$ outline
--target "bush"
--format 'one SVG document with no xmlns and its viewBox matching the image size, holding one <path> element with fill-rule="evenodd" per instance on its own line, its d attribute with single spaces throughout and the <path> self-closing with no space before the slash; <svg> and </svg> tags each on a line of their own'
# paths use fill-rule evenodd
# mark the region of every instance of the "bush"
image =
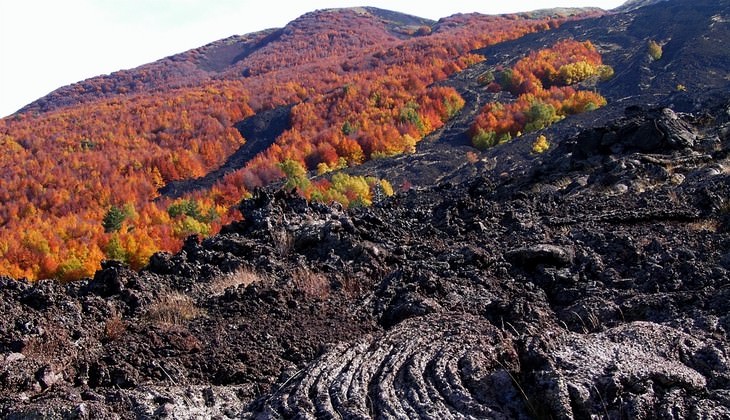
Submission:
<svg viewBox="0 0 730 420">
<path fill-rule="evenodd" d="M 651 58 L 655 61 L 661 59 L 663 53 L 662 46 L 657 43 L 656 41 L 652 40 L 651 39 L 648 43 L 648 52 Z"/>
<path fill-rule="evenodd" d="M 306 190 L 310 184 L 307 174 L 307 169 L 299 161 L 288 159 L 278 164 L 279 169 L 284 173 L 286 180 L 283 188 L 290 189 L 297 189 L 300 191 Z"/>
<path fill-rule="evenodd" d="M 480 85 L 485 86 L 495 81 L 495 76 L 493 72 L 491 71 L 487 71 L 477 76 L 477 81 Z"/>
<path fill-rule="evenodd" d="M 478 129 L 477 133 L 472 137 L 472 143 L 477 149 L 483 150 L 495 146 L 497 143 L 497 137 L 495 131 L 486 131 L 482 129 Z"/>
<path fill-rule="evenodd" d="M 176 221 L 173 225 L 173 231 L 176 237 L 180 238 L 184 238 L 190 235 L 199 234 L 197 235 L 207 236 L 211 230 L 211 226 L 190 216 L 186 216 L 181 219 Z"/>
<path fill-rule="evenodd" d="M 598 67 L 598 71 L 599 79 L 602 81 L 606 81 L 610 79 L 614 76 L 614 70 L 611 66 L 607 65 L 601 65 Z"/>
<path fill-rule="evenodd" d="M 546 127 L 558 120 L 557 114 L 555 109 L 552 105 L 539 101 L 535 101 L 530 107 L 526 113 L 526 116 L 528 121 L 525 127 L 525 131 L 536 131 Z"/>
<path fill-rule="evenodd" d="M 105 250 L 105 254 L 108 259 L 124 262 L 126 263 L 128 259 L 127 253 L 122 244 L 117 234 L 114 234 L 106 246 Z"/>
<path fill-rule="evenodd" d="M 558 72 L 558 80 L 564 85 L 572 85 L 583 81 L 592 77 L 598 73 L 598 69 L 593 65 L 585 61 L 579 61 L 577 62 L 571 63 L 561 66 Z"/>
<path fill-rule="evenodd" d="M 512 92 L 516 92 L 519 86 L 518 80 L 513 70 L 511 69 L 507 69 L 495 75 L 495 82 L 499 84 L 503 89 Z"/>
<path fill-rule="evenodd" d="M 539 135 L 533 144 L 532 147 L 532 151 L 539 154 L 543 153 L 549 149 L 550 145 L 549 141 L 547 140 L 546 136 L 543 135 Z"/>
</svg>

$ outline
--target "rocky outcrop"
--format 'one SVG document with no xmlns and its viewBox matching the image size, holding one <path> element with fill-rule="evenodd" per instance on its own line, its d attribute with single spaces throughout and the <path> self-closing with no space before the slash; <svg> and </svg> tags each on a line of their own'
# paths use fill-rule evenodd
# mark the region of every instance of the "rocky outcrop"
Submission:
<svg viewBox="0 0 730 420">
<path fill-rule="evenodd" d="M 285 386 L 266 400 L 258 415 L 264 418 L 320 418 L 340 416 L 347 418 L 367 418 L 378 416 L 393 418 L 527 418 L 522 396 L 510 373 L 518 368 L 517 352 L 510 337 L 480 317 L 431 315 L 405 321 L 383 334 L 368 336 L 353 343 L 342 343 L 329 350 L 306 370 L 292 380 L 293 385 Z"/>
</svg>

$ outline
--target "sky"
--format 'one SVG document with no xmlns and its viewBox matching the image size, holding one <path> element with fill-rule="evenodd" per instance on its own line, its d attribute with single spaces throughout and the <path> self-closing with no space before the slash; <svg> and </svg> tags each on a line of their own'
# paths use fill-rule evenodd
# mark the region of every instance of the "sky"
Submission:
<svg viewBox="0 0 730 420">
<path fill-rule="evenodd" d="M 621 5 L 625 0 L 519 0 L 503 1 L 483 0 L 449 1 L 314 0 L 303 2 L 266 0 L 0 0 L 0 117 L 10 115 L 27 104 L 60 87 L 92 77 L 138 66 L 233 35 L 249 33 L 268 28 L 279 27 L 307 12 L 324 8 L 372 6 L 406 13 L 435 20 L 456 13 L 478 12 L 488 14 L 519 12 L 552 7 L 592 6 L 610 9 Z"/>
</svg>

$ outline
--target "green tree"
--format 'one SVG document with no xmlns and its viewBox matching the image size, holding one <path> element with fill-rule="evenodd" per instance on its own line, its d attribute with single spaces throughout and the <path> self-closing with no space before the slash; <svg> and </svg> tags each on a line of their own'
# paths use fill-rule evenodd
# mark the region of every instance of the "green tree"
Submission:
<svg viewBox="0 0 730 420">
<path fill-rule="evenodd" d="M 123 262 L 127 262 L 127 253 L 122 245 L 120 240 L 117 234 L 114 234 L 108 243 L 105 248 L 105 254 L 107 258 Z"/>
<path fill-rule="evenodd" d="M 299 161 L 288 159 L 278 164 L 279 169 L 284 173 L 286 180 L 284 187 L 287 189 L 297 188 L 301 191 L 305 191 L 311 184 L 307 176 L 307 170 Z"/>
<path fill-rule="evenodd" d="M 455 116 L 465 105 L 465 101 L 461 97 L 457 95 L 453 95 L 448 97 L 444 99 L 444 106 L 446 110 L 446 120 L 442 116 L 443 123 Z"/>
<path fill-rule="evenodd" d="M 518 85 L 513 69 L 507 69 L 496 74 L 495 78 L 497 83 L 501 86 L 503 90 L 507 90 L 512 92 L 517 91 Z"/>
<path fill-rule="evenodd" d="M 552 105 L 539 101 L 535 101 L 528 110 L 525 115 L 526 115 L 528 121 L 525 127 L 525 131 L 529 132 L 539 130 L 548 126 L 558 119 L 556 111 Z"/>
<path fill-rule="evenodd" d="M 472 138 L 472 143 L 477 149 L 483 150 L 495 146 L 498 142 L 496 134 L 494 131 L 486 131 L 480 128 Z"/>
<path fill-rule="evenodd" d="M 83 261 L 73 254 L 60 264 L 57 270 L 57 276 L 60 280 L 65 281 L 69 281 L 81 278 L 85 276 L 85 271 Z"/>
<path fill-rule="evenodd" d="M 419 106 L 415 101 L 409 101 L 400 111 L 399 118 L 401 122 L 408 122 L 414 125 L 421 133 L 425 133 L 425 125 L 422 120 L 418 112 Z"/>
<path fill-rule="evenodd" d="M 185 199 L 179 201 L 172 204 L 168 207 L 168 213 L 171 218 L 176 218 L 182 215 L 189 216 L 197 220 L 205 219 L 203 218 L 199 203 L 195 200 L 189 199 Z"/>
<path fill-rule="evenodd" d="M 345 122 L 342 126 L 341 130 L 343 134 L 343 135 L 347 136 L 354 133 L 356 130 L 356 126 L 349 121 L 345 121 Z"/>
<path fill-rule="evenodd" d="M 183 238 L 193 234 L 197 234 L 205 236 L 210 233 L 210 226 L 203 222 L 199 221 L 194 218 L 190 216 L 186 216 L 181 219 L 175 222 L 173 226 L 173 230 L 176 236 L 180 238 Z"/>
<path fill-rule="evenodd" d="M 121 229 L 123 223 L 127 217 L 127 212 L 125 212 L 123 208 L 116 206 L 111 206 L 105 215 L 102 221 L 102 225 L 106 233 L 117 232 Z"/>
</svg>

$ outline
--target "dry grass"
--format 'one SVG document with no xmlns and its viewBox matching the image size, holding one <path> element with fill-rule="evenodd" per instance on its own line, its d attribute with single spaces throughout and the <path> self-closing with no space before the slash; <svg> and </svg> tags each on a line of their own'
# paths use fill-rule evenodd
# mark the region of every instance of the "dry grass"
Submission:
<svg viewBox="0 0 730 420">
<path fill-rule="evenodd" d="M 718 220 L 710 219 L 703 219 L 691 223 L 688 225 L 689 229 L 690 229 L 696 232 L 704 232 L 717 233 L 720 229 L 721 224 Z"/>
<path fill-rule="evenodd" d="M 561 177 L 555 180 L 552 184 L 556 187 L 561 190 L 566 188 L 572 184 L 573 183 L 573 179 L 568 176 L 564 176 L 566 177 Z"/>
<path fill-rule="evenodd" d="M 720 209 L 719 209 L 721 213 L 726 214 L 730 213 L 730 197 L 724 197 L 722 204 L 720 205 Z"/>
<path fill-rule="evenodd" d="M 351 275 L 347 275 L 341 280 L 342 286 L 342 291 L 348 298 L 352 299 L 356 299 L 362 296 L 364 292 L 364 287 L 362 282 L 357 278 Z"/>
<path fill-rule="evenodd" d="M 118 314 L 114 314 L 111 318 L 106 321 L 104 330 L 106 338 L 110 341 L 114 341 L 119 339 L 125 334 L 127 326 Z"/>
<path fill-rule="evenodd" d="M 263 275 L 248 267 L 241 267 L 235 271 L 212 282 L 211 286 L 211 293 L 214 295 L 222 295 L 228 288 L 241 286 L 246 287 L 251 284 L 255 283 L 259 283 L 266 279 L 265 275 Z"/>
<path fill-rule="evenodd" d="M 330 282 L 325 275 L 311 271 L 310 269 L 304 268 L 297 268 L 292 275 L 294 287 L 302 292 L 307 296 L 324 300 L 329 296 L 330 290 Z"/>
<path fill-rule="evenodd" d="M 729 175 L 730 173 L 730 159 L 726 159 L 722 161 L 718 164 L 720 165 L 722 174 L 727 175 Z"/>
<path fill-rule="evenodd" d="M 27 357 L 41 361 L 50 362 L 57 361 L 62 359 L 70 353 L 68 349 L 71 345 L 71 340 L 65 328 L 51 325 L 43 325 L 44 333 L 38 336 L 31 337 L 25 342 L 21 352 Z"/>
<path fill-rule="evenodd" d="M 672 190 L 668 191 L 667 196 L 669 200 L 672 204 L 679 205 L 681 204 L 681 200 L 678 194 L 675 190 Z"/>
<path fill-rule="evenodd" d="M 185 322 L 202 315 L 202 311 L 196 307 L 193 301 L 189 296 L 175 292 L 164 294 L 158 302 L 153 303 L 147 313 L 147 319 L 155 323 L 164 324 L 181 325 Z"/>
</svg>

